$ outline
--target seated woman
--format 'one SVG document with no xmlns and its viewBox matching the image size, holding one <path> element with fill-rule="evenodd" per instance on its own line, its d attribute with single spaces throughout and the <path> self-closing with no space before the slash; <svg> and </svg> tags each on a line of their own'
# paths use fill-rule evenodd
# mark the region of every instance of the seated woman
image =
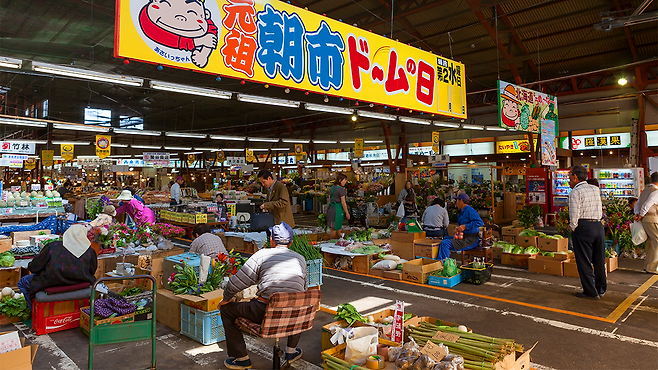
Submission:
<svg viewBox="0 0 658 370">
<path fill-rule="evenodd" d="M 227 207 L 224 202 L 222 193 L 218 192 L 217 192 L 215 196 L 215 204 L 216 202 L 218 208 L 216 212 L 214 212 L 215 216 L 215 220 L 216 222 L 220 222 L 222 218 L 226 219 L 227 220 L 229 219 L 228 215 L 228 211 Z"/>
<path fill-rule="evenodd" d="M 418 217 L 418 211 L 415 198 L 415 193 L 411 192 L 407 194 L 404 200 L 403 206 L 404 210 L 404 216 L 400 222 L 404 224 L 406 230 L 406 226 L 409 220 L 417 221 L 416 220 Z"/>
<path fill-rule="evenodd" d="M 133 197 L 129 190 L 124 190 L 116 200 L 123 201 L 123 204 L 116 210 L 116 214 L 119 215 L 124 213 L 128 214 L 135 224 L 154 223 L 156 220 L 154 212 L 143 203 Z"/>
<path fill-rule="evenodd" d="M 89 224 L 93 227 L 110 226 L 113 222 L 113 217 L 115 217 L 117 212 L 114 206 L 110 205 L 106 205 L 101 213 L 97 215 L 97 217 Z"/>
<path fill-rule="evenodd" d="M 25 276 L 19 280 L 18 287 L 25 297 L 29 308 L 32 309 L 32 302 L 36 293 L 50 287 L 67 286 L 83 283 L 93 284 L 96 280 L 95 275 L 97 264 L 97 255 L 93 248 L 90 248 L 91 243 L 87 237 L 87 227 L 82 224 L 74 224 L 64 233 L 62 241 L 49 242 L 34 259 L 28 264 L 28 268 L 33 274 Z"/>
</svg>

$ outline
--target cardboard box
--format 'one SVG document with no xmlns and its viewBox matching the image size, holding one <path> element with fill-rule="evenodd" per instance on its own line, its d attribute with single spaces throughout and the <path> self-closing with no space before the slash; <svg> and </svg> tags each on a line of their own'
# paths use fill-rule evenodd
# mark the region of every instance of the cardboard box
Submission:
<svg viewBox="0 0 658 370">
<path fill-rule="evenodd" d="M 14 246 L 16 243 L 16 241 L 25 240 L 29 240 L 29 237 L 34 235 L 38 235 L 42 232 L 46 234 L 51 234 L 51 232 L 48 228 L 43 230 L 25 231 L 15 232 L 11 232 L 10 235 L 13 241 Z"/>
<path fill-rule="evenodd" d="M 495 362 L 494 369 L 497 370 L 531 370 L 531 365 L 530 352 L 534 349 L 538 342 L 536 342 L 530 349 L 523 353 L 519 352 L 511 353 L 504 357 L 502 361 Z"/>
<path fill-rule="evenodd" d="M 577 266 L 575 259 L 571 259 L 563 261 L 563 276 L 575 277 L 579 277 Z"/>
<path fill-rule="evenodd" d="M 506 226 L 502 228 L 502 235 L 505 236 L 518 236 L 521 231 L 526 230 L 522 227 L 508 226 Z"/>
<path fill-rule="evenodd" d="M 524 267 L 528 267 L 528 260 L 531 256 L 535 256 L 537 254 L 518 254 L 506 253 L 502 253 L 501 263 L 504 265 L 519 266 Z"/>
<path fill-rule="evenodd" d="M 181 329 L 181 310 L 180 306 L 184 299 L 175 296 L 172 291 L 164 289 L 157 289 L 157 296 L 156 305 L 157 311 L 156 320 L 161 323 L 169 327 L 179 333 Z"/>
<path fill-rule="evenodd" d="M 501 247 L 493 247 L 493 258 L 496 259 L 502 259 L 502 254 L 503 248 Z"/>
<path fill-rule="evenodd" d="M 12 247 L 12 238 L 2 236 L 4 237 L 0 238 L 0 253 L 2 253 L 6 251 L 9 251 Z"/>
<path fill-rule="evenodd" d="M 348 328 L 347 320 L 339 320 L 322 326 L 321 333 L 321 342 L 322 352 L 335 346 L 330 339 L 332 335 L 331 331 L 331 327 L 338 326 L 342 328 Z M 355 321 L 351 327 L 361 327 L 368 326 L 367 324 L 360 321 Z"/>
<path fill-rule="evenodd" d="M 8 268 L 0 268 L 0 286 L 5 287 L 9 287 L 13 288 L 17 287 L 18 282 L 21 277 L 21 267 L 12 267 Z"/>
<path fill-rule="evenodd" d="M 411 260 L 415 259 L 413 242 L 400 242 L 391 240 L 389 243 L 391 246 L 391 253 L 403 259 L 407 260 Z"/>
<path fill-rule="evenodd" d="M 420 258 L 407 262 L 403 263 L 403 280 L 424 284 L 428 282 L 429 274 L 434 271 L 438 270 L 442 268 L 442 262 L 424 258 Z"/>
<path fill-rule="evenodd" d="M 503 241 L 512 244 L 516 244 L 516 238 L 515 236 L 503 235 L 502 238 Z"/>
<path fill-rule="evenodd" d="M 418 239 L 422 239 L 426 238 L 426 236 L 425 232 L 417 233 L 411 233 L 404 231 L 397 231 L 397 230 L 391 232 L 391 240 L 394 241 L 408 243 L 412 243 L 416 240 Z"/>
<path fill-rule="evenodd" d="M 218 305 L 221 301 L 223 297 L 223 289 L 219 289 L 214 291 L 197 296 L 184 294 L 182 295 L 176 295 L 177 297 L 182 298 L 184 303 L 188 306 L 207 312 L 214 311 L 218 309 Z"/>
<path fill-rule="evenodd" d="M 516 239 L 516 244 L 520 246 L 525 248 L 530 246 L 537 247 L 537 238 L 536 236 L 532 237 L 522 236 L 517 236 Z"/>
<path fill-rule="evenodd" d="M 530 272 L 543 273 L 559 276 L 563 276 L 563 260 L 549 260 L 536 258 L 539 256 L 533 256 L 528 259 L 528 268 Z"/>
<path fill-rule="evenodd" d="M 398 270 L 392 270 L 388 271 L 384 271 L 383 276 L 385 278 L 395 280 L 402 280 L 402 271 Z"/>
<path fill-rule="evenodd" d="M 435 259 L 437 258 L 440 240 L 436 239 L 430 239 L 427 238 L 414 241 L 414 258 L 426 258 Z"/>
<path fill-rule="evenodd" d="M 537 247 L 544 251 L 556 252 L 563 251 L 568 251 L 568 239 L 564 238 L 565 239 L 553 239 L 543 238 L 539 237 L 537 241 Z"/>
<path fill-rule="evenodd" d="M 39 345 L 25 345 L 25 338 L 20 338 L 22 348 L 20 349 L 0 354 L 0 370 L 32 370 L 32 365 Z M 7 334 L 11 332 L 0 332 L 0 334 Z"/>
<path fill-rule="evenodd" d="M 98 326 L 111 325 L 117 324 L 134 322 L 134 312 L 129 314 L 105 319 L 96 319 L 94 322 L 94 326 Z M 80 310 L 80 327 L 85 334 L 89 336 L 90 317 L 86 313 L 82 311 L 83 307 Z M 88 306 L 83 308 L 89 308 Z"/>
<path fill-rule="evenodd" d="M 571 252 L 565 253 L 567 254 L 560 253 L 556 253 L 554 257 L 546 256 L 539 254 L 535 257 L 538 259 L 553 261 L 562 261 L 575 258 L 574 257 L 574 253 L 570 251 Z"/>
<path fill-rule="evenodd" d="M 606 271 L 608 272 L 610 272 L 614 271 L 618 269 L 618 257 L 613 257 L 615 258 L 607 258 L 605 259 L 606 267 Z"/>
</svg>

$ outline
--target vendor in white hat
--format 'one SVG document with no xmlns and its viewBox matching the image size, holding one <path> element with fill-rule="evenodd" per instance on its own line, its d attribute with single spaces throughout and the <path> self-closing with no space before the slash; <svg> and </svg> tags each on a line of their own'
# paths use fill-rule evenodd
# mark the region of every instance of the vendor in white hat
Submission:
<svg viewBox="0 0 658 370">
<path fill-rule="evenodd" d="M 128 190 L 123 190 L 117 199 L 124 202 L 116 211 L 116 214 L 119 215 L 125 213 L 131 217 L 136 224 L 155 223 L 156 220 L 154 212 L 144 204 L 133 197 L 132 193 Z"/>
</svg>

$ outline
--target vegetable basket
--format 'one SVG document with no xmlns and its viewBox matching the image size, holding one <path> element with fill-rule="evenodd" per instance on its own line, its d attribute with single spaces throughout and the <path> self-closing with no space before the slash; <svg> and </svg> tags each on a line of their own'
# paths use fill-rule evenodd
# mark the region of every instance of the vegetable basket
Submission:
<svg viewBox="0 0 658 370">
<path fill-rule="evenodd" d="M 463 265 L 460 268 L 462 272 L 462 280 L 469 283 L 479 285 L 491 280 L 493 265 L 492 263 L 485 263 L 484 267 L 478 268 L 473 267 L 473 262 Z"/>
</svg>

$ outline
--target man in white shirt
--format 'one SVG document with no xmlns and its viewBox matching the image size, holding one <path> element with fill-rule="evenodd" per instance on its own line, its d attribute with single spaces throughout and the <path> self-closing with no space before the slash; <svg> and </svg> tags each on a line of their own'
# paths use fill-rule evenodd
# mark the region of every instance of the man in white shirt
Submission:
<svg viewBox="0 0 658 370">
<path fill-rule="evenodd" d="M 635 220 L 641 221 L 647 236 L 647 241 L 645 249 L 646 254 L 645 261 L 645 272 L 649 273 L 658 274 L 658 171 L 651 174 L 651 182 L 642 192 L 639 199 L 636 203 L 634 208 Z"/>
<path fill-rule="evenodd" d="M 444 205 L 444 201 L 437 197 L 433 201 L 431 206 L 427 207 L 422 216 L 423 229 L 428 237 L 442 237 L 447 235 L 447 229 L 449 222 L 449 217 Z"/>
<path fill-rule="evenodd" d="M 170 193 L 171 200 L 170 204 L 172 205 L 176 205 L 181 204 L 181 185 L 183 182 L 183 177 L 181 176 L 177 176 L 176 178 L 176 182 L 171 186 Z"/>
<path fill-rule="evenodd" d="M 572 190 L 569 196 L 569 206 L 570 226 L 572 230 L 573 247 L 580 279 L 584 292 L 576 293 L 576 297 L 597 300 L 605 294 L 607 287 L 605 263 L 605 232 L 601 220 L 603 215 L 600 189 L 587 183 L 587 170 L 582 166 L 573 166 L 569 172 L 570 185 Z"/>
</svg>

